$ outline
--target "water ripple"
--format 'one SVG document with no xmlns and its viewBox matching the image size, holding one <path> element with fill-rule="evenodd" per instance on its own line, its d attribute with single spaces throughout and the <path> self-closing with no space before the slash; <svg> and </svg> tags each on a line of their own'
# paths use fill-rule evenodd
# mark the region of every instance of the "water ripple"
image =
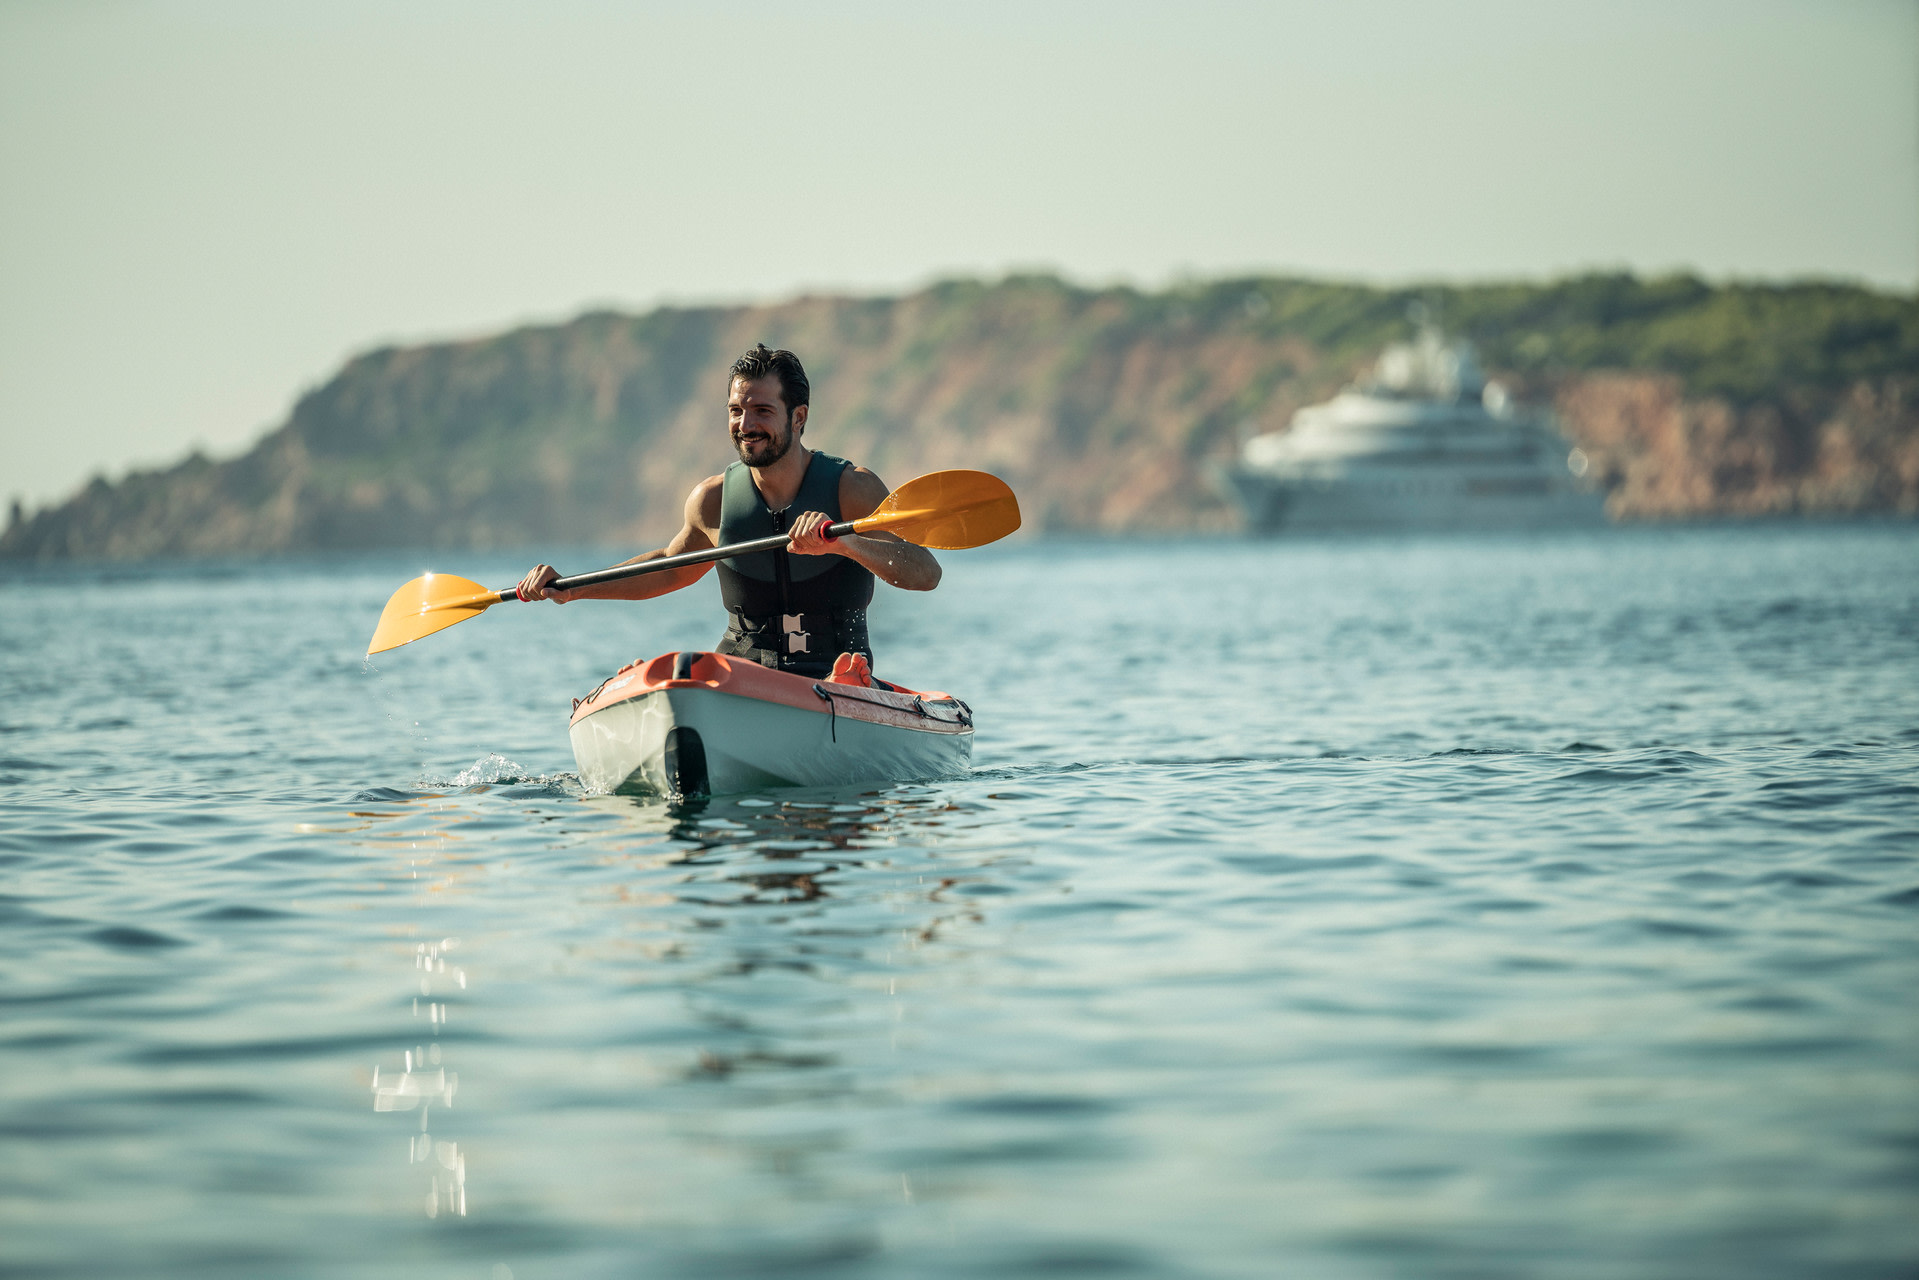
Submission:
<svg viewBox="0 0 1919 1280">
<path fill-rule="evenodd" d="M 1605 1275 L 1717 1277 L 1902 1274 L 1916 1256 L 1919 936 L 1917 544 L 1907 530 L 1683 531 L 1591 541 L 1053 547 L 956 557 L 942 591 L 875 609 L 876 644 L 896 679 L 955 688 L 980 716 L 979 768 L 942 784 L 774 792 L 684 804 L 582 795 L 563 737 L 566 706 L 635 650 L 710 643 L 711 601 L 686 592 L 628 610 L 504 611 L 360 667 L 367 618 L 330 602 L 380 598 L 416 569 L 374 560 L 185 577 L 130 572 L 18 590 L 0 625 L 0 866 L 0 1270 L 23 1275 Z"/>
</svg>

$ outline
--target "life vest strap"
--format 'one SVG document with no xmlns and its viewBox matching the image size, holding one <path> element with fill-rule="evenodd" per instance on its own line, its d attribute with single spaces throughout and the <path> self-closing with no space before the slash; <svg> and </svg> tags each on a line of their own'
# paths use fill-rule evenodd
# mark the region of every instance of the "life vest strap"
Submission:
<svg viewBox="0 0 1919 1280">
<path fill-rule="evenodd" d="M 862 653 L 870 659 L 870 643 L 867 636 L 866 611 L 862 608 L 795 614 L 749 615 L 737 610 L 729 610 L 729 625 L 717 651 L 747 658 L 774 669 L 791 670 L 818 667 L 820 675 L 830 671 L 835 657 L 844 652 Z"/>
</svg>

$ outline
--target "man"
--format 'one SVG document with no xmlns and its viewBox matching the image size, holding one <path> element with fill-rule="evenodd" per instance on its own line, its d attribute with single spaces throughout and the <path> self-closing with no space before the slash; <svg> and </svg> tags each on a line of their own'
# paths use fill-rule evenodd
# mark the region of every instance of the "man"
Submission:
<svg viewBox="0 0 1919 1280">
<path fill-rule="evenodd" d="M 625 561 L 631 564 L 788 532 L 789 547 L 716 562 L 730 623 L 716 650 L 810 677 L 828 676 L 842 653 L 873 659 L 865 621 L 875 576 L 906 590 L 932 590 L 941 578 L 940 566 L 928 551 L 885 532 L 828 539 L 821 533 L 828 524 L 872 514 L 889 490 L 873 472 L 805 446 L 802 439 L 809 410 L 810 386 L 797 356 L 759 344 L 736 361 L 730 371 L 728 410 L 730 440 L 740 459 L 694 487 L 685 504 L 683 528 L 664 548 Z M 563 592 L 547 586 L 561 575 L 550 565 L 540 564 L 518 584 L 522 599 L 546 598 L 562 604 L 580 598 L 647 599 L 689 586 L 715 564 L 707 563 Z"/>
</svg>

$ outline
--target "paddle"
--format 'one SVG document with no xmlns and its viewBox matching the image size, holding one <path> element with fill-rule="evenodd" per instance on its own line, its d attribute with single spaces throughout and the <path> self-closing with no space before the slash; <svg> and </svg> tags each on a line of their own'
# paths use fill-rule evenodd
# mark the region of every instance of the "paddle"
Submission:
<svg viewBox="0 0 1919 1280">
<path fill-rule="evenodd" d="M 1009 486 L 994 476 L 977 471 L 955 470 L 931 473 L 899 486 L 869 516 L 826 526 L 827 537 L 883 531 L 930 549 L 964 549 L 992 543 L 1017 529 L 1021 523 L 1017 501 Z M 498 603 L 520 599 L 514 588 L 495 591 L 452 575 L 428 574 L 405 584 L 388 600 L 369 645 L 368 655 L 396 648 L 470 618 Z M 789 537 L 780 535 L 557 579 L 548 585 L 564 591 L 785 546 Z"/>
</svg>

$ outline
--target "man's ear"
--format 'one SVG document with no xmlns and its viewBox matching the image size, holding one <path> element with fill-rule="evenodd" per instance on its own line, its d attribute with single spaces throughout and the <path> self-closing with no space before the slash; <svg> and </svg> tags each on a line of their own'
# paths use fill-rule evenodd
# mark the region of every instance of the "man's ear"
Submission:
<svg viewBox="0 0 1919 1280">
<path fill-rule="evenodd" d="M 794 409 L 791 414 L 793 428 L 796 434 L 803 432 L 810 406 L 802 405 Z"/>
</svg>

